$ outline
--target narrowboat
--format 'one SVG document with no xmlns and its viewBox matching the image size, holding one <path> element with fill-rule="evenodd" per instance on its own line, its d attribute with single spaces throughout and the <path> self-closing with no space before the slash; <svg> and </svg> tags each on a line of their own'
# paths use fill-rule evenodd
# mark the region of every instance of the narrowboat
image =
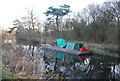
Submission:
<svg viewBox="0 0 120 81">
<path fill-rule="evenodd" d="M 94 52 L 90 50 L 85 48 L 83 43 L 75 42 L 68 42 L 66 48 L 59 47 L 48 44 L 41 44 L 42 48 L 42 49 L 56 52 L 62 54 L 70 56 L 76 56 L 85 55 L 88 54 L 86 55 L 91 54 Z M 58 56 L 57 56 L 58 58 L 60 57 Z"/>
</svg>

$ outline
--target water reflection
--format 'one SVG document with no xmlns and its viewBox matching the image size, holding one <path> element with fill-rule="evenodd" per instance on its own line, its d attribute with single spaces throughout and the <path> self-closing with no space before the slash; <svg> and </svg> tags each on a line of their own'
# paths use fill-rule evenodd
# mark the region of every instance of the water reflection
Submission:
<svg viewBox="0 0 120 81">
<path fill-rule="evenodd" d="M 67 79 L 120 79 L 120 63 L 118 59 L 117 58 L 113 58 L 105 56 L 103 56 L 94 54 L 92 55 L 87 55 L 81 56 L 77 58 L 71 57 L 70 56 L 66 56 L 66 60 L 61 59 L 63 60 L 58 59 L 57 62 L 57 71 L 60 72 L 64 73 Z M 52 55 L 56 55 L 54 54 L 55 53 L 45 52 L 48 57 L 45 57 L 50 59 L 51 57 L 48 56 Z M 51 63 L 50 60 L 49 62 Z"/>
</svg>

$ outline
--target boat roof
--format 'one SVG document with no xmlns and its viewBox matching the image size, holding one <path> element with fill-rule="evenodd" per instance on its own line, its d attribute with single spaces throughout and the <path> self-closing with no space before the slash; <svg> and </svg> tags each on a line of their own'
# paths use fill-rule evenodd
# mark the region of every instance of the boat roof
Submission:
<svg viewBox="0 0 120 81">
<path fill-rule="evenodd" d="M 72 44 L 79 43 L 83 43 L 81 42 L 66 42 L 69 43 L 74 43 Z"/>
</svg>

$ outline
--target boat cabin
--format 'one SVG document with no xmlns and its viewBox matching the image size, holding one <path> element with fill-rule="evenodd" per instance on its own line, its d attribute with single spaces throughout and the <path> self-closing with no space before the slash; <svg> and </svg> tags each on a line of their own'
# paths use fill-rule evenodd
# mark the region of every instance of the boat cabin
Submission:
<svg viewBox="0 0 120 81">
<path fill-rule="evenodd" d="M 67 49 L 68 49 L 80 51 L 81 48 L 84 48 L 84 44 L 79 42 L 67 42 L 66 50 Z M 65 56 L 65 55 L 60 54 L 56 54 L 56 57 L 60 59 L 63 59 Z M 74 59 L 72 57 L 66 56 L 69 60 L 70 59 Z"/>
<path fill-rule="evenodd" d="M 66 48 L 67 49 L 78 50 L 79 52 L 80 48 L 84 48 L 84 44 L 79 42 L 68 42 Z"/>
</svg>

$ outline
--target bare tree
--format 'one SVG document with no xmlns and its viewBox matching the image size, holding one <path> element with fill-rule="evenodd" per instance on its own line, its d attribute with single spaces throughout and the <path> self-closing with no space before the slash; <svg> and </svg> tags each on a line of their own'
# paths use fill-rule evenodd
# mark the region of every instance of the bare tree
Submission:
<svg viewBox="0 0 120 81">
<path fill-rule="evenodd" d="M 36 26 L 37 28 L 39 21 L 38 23 L 38 18 L 35 13 L 33 9 L 27 9 L 27 15 L 26 16 L 21 18 L 23 21 L 23 23 L 25 27 L 29 27 L 29 29 L 33 29 L 34 30 Z"/>
</svg>

